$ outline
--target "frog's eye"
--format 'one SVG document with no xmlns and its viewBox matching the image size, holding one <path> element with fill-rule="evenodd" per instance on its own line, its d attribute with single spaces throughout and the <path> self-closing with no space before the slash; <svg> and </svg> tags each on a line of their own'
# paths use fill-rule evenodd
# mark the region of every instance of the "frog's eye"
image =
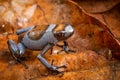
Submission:
<svg viewBox="0 0 120 80">
<path fill-rule="evenodd" d="M 61 31 L 61 33 L 60 33 L 62 37 L 65 37 L 65 31 Z"/>
<path fill-rule="evenodd" d="M 58 37 L 63 37 L 65 35 L 62 33 L 57 34 L 60 36 Z"/>
<path fill-rule="evenodd" d="M 59 32 L 55 32 L 53 33 L 58 35 L 58 37 L 64 37 L 65 35 L 65 31 L 57 31 Z"/>
</svg>

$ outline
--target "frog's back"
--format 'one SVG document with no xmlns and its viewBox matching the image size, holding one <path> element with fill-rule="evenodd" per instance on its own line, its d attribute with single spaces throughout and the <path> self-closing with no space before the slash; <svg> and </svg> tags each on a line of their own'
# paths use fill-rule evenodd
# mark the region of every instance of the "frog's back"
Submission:
<svg viewBox="0 0 120 80">
<path fill-rule="evenodd" d="M 47 26 L 43 25 L 41 29 L 39 26 L 38 26 L 33 29 L 26 34 L 24 36 L 22 42 L 27 48 L 34 50 L 40 50 L 44 48 L 48 43 L 54 43 L 54 45 L 57 41 L 57 40 L 54 36 L 52 31 L 55 27 L 56 25 L 55 24 L 52 24 L 48 26 L 47 24 Z"/>
<path fill-rule="evenodd" d="M 35 26 L 32 30 L 27 33 L 28 37 L 32 40 L 36 40 L 40 39 L 45 32 L 48 26 L 49 25 L 42 25 L 40 26 Z"/>
</svg>

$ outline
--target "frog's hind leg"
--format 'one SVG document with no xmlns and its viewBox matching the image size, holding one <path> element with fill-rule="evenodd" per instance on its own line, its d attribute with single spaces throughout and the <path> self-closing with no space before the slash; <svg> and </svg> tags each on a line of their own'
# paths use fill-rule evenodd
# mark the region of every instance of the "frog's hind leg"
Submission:
<svg viewBox="0 0 120 80">
<path fill-rule="evenodd" d="M 7 41 L 8 47 L 9 49 L 13 58 L 18 62 L 24 65 L 26 69 L 27 68 L 29 67 L 17 57 L 20 57 L 24 54 L 25 50 L 25 48 L 22 43 L 18 43 L 18 45 L 16 44 L 15 43 L 13 40 L 9 40 Z"/>
<path fill-rule="evenodd" d="M 33 29 L 35 26 L 28 26 L 30 27 L 23 28 L 19 30 L 16 31 L 17 36 L 18 35 L 28 31 Z"/>
</svg>

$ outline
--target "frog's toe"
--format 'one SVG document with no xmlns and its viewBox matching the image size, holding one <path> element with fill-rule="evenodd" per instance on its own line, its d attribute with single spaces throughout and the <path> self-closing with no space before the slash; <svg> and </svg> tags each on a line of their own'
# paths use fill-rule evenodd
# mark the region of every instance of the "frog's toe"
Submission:
<svg viewBox="0 0 120 80">
<path fill-rule="evenodd" d="M 67 66 L 66 65 L 58 66 L 54 66 L 52 65 L 50 70 L 53 72 L 51 73 L 56 75 L 59 74 L 63 74 L 64 72 L 65 71 L 60 71 L 57 69 L 62 68 L 67 68 Z"/>
</svg>

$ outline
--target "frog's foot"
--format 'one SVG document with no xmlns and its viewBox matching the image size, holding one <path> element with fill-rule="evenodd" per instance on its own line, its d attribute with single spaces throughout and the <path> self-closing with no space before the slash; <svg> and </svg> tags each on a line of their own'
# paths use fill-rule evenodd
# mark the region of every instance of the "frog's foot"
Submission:
<svg viewBox="0 0 120 80">
<path fill-rule="evenodd" d="M 67 68 L 67 66 L 66 65 L 56 66 L 53 65 L 54 61 L 53 59 L 52 62 L 50 70 L 52 73 L 52 74 L 57 75 L 58 74 L 62 74 L 63 76 L 64 72 L 65 71 L 60 71 L 57 69 L 62 68 Z"/>
<path fill-rule="evenodd" d="M 8 47 L 10 51 L 12 56 L 15 60 L 23 65 L 24 65 L 25 68 L 29 68 L 28 67 L 24 62 L 23 63 L 21 59 L 18 58 L 22 56 L 20 55 L 23 54 L 24 50 L 22 44 L 20 43 L 17 45 L 15 44 L 13 40 L 8 40 L 7 43 L 8 43 Z"/>
<path fill-rule="evenodd" d="M 68 49 L 63 49 L 59 51 L 58 50 L 57 54 L 62 53 L 60 52 L 65 51 L 67 53 L 73 52 L 74 53 L 77 51 L 69 49 L 67 50 Z"/>
<path fill-rule="evenodd" d="M 62 50 L 58 51 L 57 54 L 61 53 L 63 51 L 67 52 L 65 53 L 73 52 L 77 52 L 74 50 L 69 49 L 68 43 L 65 41 L 64 40 L 64 45 L 57 45 L 59 44 L 55 45 L 62 48 Z"/>
</svg>

